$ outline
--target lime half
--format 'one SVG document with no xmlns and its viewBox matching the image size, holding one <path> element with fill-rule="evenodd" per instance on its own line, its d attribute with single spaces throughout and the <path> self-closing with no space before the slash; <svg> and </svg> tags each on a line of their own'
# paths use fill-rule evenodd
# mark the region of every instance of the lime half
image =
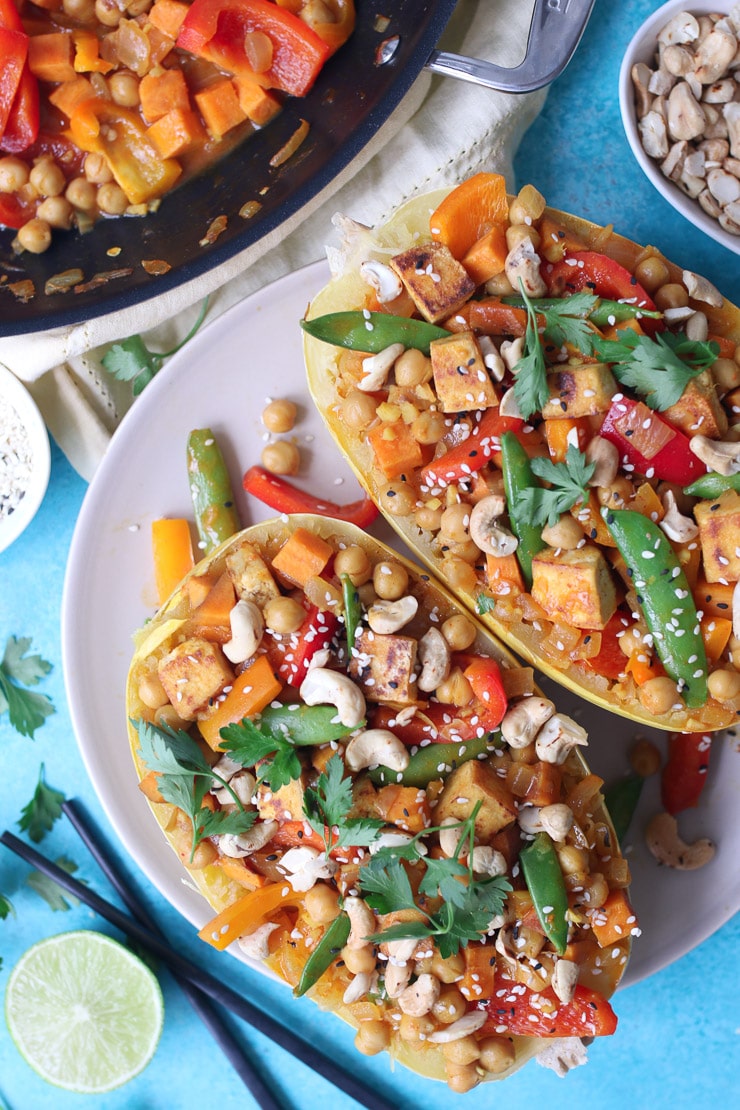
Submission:
<svg viewBox="0 0 740 1110">
<path fill-rule="evenodd" d="M 34 1071 L 51 1084 L 80 1093 L 101 1093 L 118 1087 L 140 1073 L 151 1059 L 157 1047 L 163 1024 L 163 998 L 157 979 L 145 964 L 119 943 L 102 934 L 91 931 L 77 931 L 58 935 L 36 944 L 24 954 L 10 975 L 6 995 L 6 1023 L 18 1050 Z"/>
</svg>

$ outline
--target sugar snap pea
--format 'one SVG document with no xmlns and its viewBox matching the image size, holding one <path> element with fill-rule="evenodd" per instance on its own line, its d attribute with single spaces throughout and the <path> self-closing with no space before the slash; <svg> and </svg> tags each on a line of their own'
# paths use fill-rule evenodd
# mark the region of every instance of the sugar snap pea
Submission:
<svg viewBox="0 0 740 1110">
<path fill-rule="evenodd" d="M 612 784 L 604 793 L 605 803 L 619 842 L 626 835 L 639 801 L 645 780 L 643 776 L 634 773 L 628 775 Z"/>
<path fill-rule="evenodd" d="M 341 574 L 343 594 L 345 625 L 348 659 L 351 658 L 357 629 L 361 621 L 362 613 L 358 590 L 347 574 Z"/>
<path fill-rule="evenodd" d="M 534 840 L 520 852 L 520 861 L 525 880 L 536 912 L 545 934 L 555 947 L 557 952 L 562 955 L 567 945 L 568 925 L 566 914 L 568 907 L 568 897 L 561 868 L 553 842 L 546 832 L 536 833 Z"/>
<path fill-rule="evenodd" d="M 303 704 L 271 706 L 263 710 L 258 723 L 274 732 L 286 734 L 294 745 L 301 746 L 321 745 L 348 736 L 354 729 L 343 725 L 338 719 L 336 709 L 332 706 L 323 705 L 311 706 Z"/>
<path fill-rule="evenodd" d="M 740 491 L 740 473 L 729 475 L 721 475 L 717 473 L 709 473 L 700 477 L 685 488 L 685 492 L 692 496 L 708 499 L 719 497 L 722 493 L 728 490 Z"/>
<path fill-rule="evenodd" d="M 219 446 L 210 427 L 191 431 L 187 444 L 187 469 L 196 523 L 200 539 L 199 546 L 203 554 L 208 554 L 241 529 L 229 475 Z"/>
<path fill-rule="evenodd" d="M 312 952 L 303 968 L 299 981 L 293 992 L 296 997 L 300 997 L 310 989 L 328 969 L 336 958 L 348 939 L 351 927 L 348 915 L 343 910 L 331 923 L 316 947 Z"/>
<path fill-rule="evenodd" d="M 536 487 L 540 484 L 533 473 L 529 457 L 514 432 L 508 431 L 502 435 L 500 440 L 503 475 L 509 518 L 512 529 L 518 540 L 516 554 L 527 586 L 532 587 L 532 558 L 546 546 L 541 534 L 541 528 L 531 524 L 519 504 L 520 495 L 526 489 Z"/>
<path fill-rule="evenodd" d="M 398 783 L 421 788 L 426 786 L 434 780 L 445 777 L 461 764 L 475 758 L 480 758 L 495 749 L 500 734 L 496 732 L 468 740 L 451 743 L 432 743 L 420 748 L 411 754 L 408 765 L 402 773 L 381 765 L 370 772 L 369 778 L 376 784 Z"/>
<path fill-rule="evenodd" d="M 368 311 L 343 311 L 320 316 L 310 320 L 301 320 L 301 326 L 305 332 L 319 340 L 352 350 L 370 353 L 378 353 L 394 343 L 401 343 L 408 348 L 416 348 L 428 356 L 431 341 L 449 337 L 450 333 L 446 330 L 421 320 Z"/>
<path fill-rule="evenodd" d="M 636 304 L 599 297 L 588 311 L 573 314 L 588 320 L 598 327 L 603 327 L 617 324 L 631 319 L 643 317 L 662 319 L 663 312 L 645 309 Z M 562 313 L 567 315 L 566 309 L 568 298 L 553 298 L 532 298 L 529 302 L 535 311 L 543 312 L 554 307 L 559 308 Z M 519 307 L 526 307 L 524 299 L 515 295 L 502 298 L 504 303 Z"/>
</svg>

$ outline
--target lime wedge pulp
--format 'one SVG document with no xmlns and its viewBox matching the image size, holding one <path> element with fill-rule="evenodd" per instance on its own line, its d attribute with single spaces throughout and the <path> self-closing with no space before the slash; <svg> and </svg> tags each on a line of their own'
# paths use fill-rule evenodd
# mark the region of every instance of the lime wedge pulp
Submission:
<svg viewBox="0 0 740 1110">
<path fill-rule="evenodd" d="M 48 1083 L 80 1093 L 101 1093 L 116 1088 L 140 1073 L 151 1059 L 157 1047 L 163 1023 L 163 998 L 157 979 L 145 964 L 125 947 L 106 936 L 89 930 L 64 933 L 39 942 L 22 956 L 9 977 L 6 994 L 6 1020 L 10 1034 L 26 1062 Z"/>
</svg>

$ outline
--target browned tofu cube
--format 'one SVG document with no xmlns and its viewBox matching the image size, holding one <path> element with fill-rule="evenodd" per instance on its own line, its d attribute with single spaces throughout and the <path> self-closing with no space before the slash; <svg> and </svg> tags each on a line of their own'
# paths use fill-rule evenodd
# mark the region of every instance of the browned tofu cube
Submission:
<svg viewBox="0 0 740 1110">
<path fill-rule="evenodd" d="M 472 331 L 464 331 L 431 342 L 430 349 L 433 375 L 437 394 L 443 412 L 450 413 L 498 406 L 499 398 L 484 362 L 477 339 Z"/>
<path fill-rule="evenodd" d="M 662 413 L 666 420 L 689 436 L 700 434 L 710 438 L 722 438 L 727 430 L 728 422 L 726 413 L 718 396 L 713 377 L 709 371 L 705 371 L 688 383 L 680 399 Z"/>
<path fill-rule="evenodd" d="M 427 321 L 434 323 L 454 313 L 470 298 L 475 290 L 475 285 L 462 265 L 456 260 L 447 247 L 438 243 L 431 242 L 413 247 L 390 260 L 390 266 L 402 280 L 417 308 Z"/>
<path fill-rule="evenodd" d="M 248 541 L 242 541 L 238 546 L 230 550 L 226 557 L 226 565 L 239 598 L 251 601 L 261 608 L 270 600 L 279 596 L 280 591 L 267 565 L 258 552 Z"/>
<path fill-rule="evenodd" d="M 516 820 L 517 812 L 515 800 L 505 783 L 488 764 L 475 760 L 468 760 L 449 775 L 434 812 L 435 823 L 441 824 L 448 818 L 461 821 L 469 817 L 477 803 L 481 803 L 475 822 L 475 836 L 485 842 Z"/>
<path fill-rule="evenodd" d="M 305 791 L 305 785 L 302 774 L 300 779 L 295 779 L 273 791 L 264 783 L 260 784 L 257 790 L 257 809 L 262 820 L 276 820 L 281 824 L 288 821 L 303 821 L 303 807 Z"/>
<path fill-rule="evenodd" d="M 533 581 L 531 595 L 553 620 L 584 629 L 603 629 L 615 611 L 617 602 L 615 586 L 606 560 L 597 547 L 589 543 L 580 549 L 568 550 L 557 553 L 550 549 L 535 555 L 532 565 Z"/>
<path fill-rule="evenodd" d="M 170 701 L 183 720 L 193 720 L 198 712 L 234 680 L 234 672 L 218 644 L 199 638 L 190 638 L 175 647 L 158 663 L 158 676 Z"/>
<path fill-rule="evenodd" d="M 607 412 L 611 405 L 613 395 L 619 390 L 609 367 L 600 363 L 593 364 L 573 365 L 567 364 L 555 372 L 548 375 L 548 383 L 551 399 L 543 408 L 542 413 L 543 419 L 564 418 L 578 418 Z"/>
<path fill-rule="evenodd" d="M 416 702 L 417 694 L 414 668 L 417 654 L 417 639 L 398 635 L 387 635 L 364 631 L 355 640 L 356 651 L 350 665 L 350 672 L 362 688 L 367 700 L 404 705 Z"/>
<path fill-rule="evenodd" d="M 722 581 L 735 582 L 740 578 L 740 494 L 733 490 L 727 490 L 716 500 L 698 502 L 694 508 L 694 515 L 698 525 L 704 566 L 704 573 L 708 582 L 714 583 Z"/>
</svg>

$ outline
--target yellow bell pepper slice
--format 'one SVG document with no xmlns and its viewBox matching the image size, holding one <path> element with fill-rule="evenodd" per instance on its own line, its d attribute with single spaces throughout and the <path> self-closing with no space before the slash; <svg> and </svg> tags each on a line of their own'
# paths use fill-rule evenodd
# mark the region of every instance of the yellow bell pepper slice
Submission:
<svg viewBox="0 0 740 1110">
<path fill-rule="evenodd" d="M 247 893 L 230 905 L 204 926 L 199 932 L 198 936 L 218 950 L 223 950 L 240 936 L 254 930 L 263 920 L 281 906 L 302 906 L 305 894 L 293 890 L 287 881 L 283 883 L 274 883 Z"/>
</svg>

